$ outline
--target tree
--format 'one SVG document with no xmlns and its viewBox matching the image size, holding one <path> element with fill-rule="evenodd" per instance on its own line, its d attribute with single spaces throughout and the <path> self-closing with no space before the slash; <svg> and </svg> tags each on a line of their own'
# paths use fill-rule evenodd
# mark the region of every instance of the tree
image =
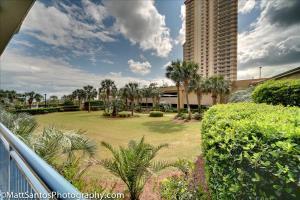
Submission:
<svg viewBox="0 0 300 200">
<path fill-rule="evenodd" d="M 101 81 L 100 86 L 100 91 L 105 93 L 106 95 L 106 104 L 109 112 L 109 101 L 110 103 L 109 99 L 113 90 L 116 90 L 117 88 L 113 80 L 109 79 L 104 79 L 106 80 Z"/>
<path fill-rule="evenodd" d="M 91 99 L 93 99 L 97 96 L 97 92 L 95 88 L 92 87 L 94 86 L 88 85 L 86 86 L 84 86 L 83 89 L 85 93 L 87 101 L 88 101 L 88 112 L 90 112 L 90 103 Z"/>
<path fill-rule="evenodd" d="M 124 100 L 125 102 L 126 109 L 128 109 L 128 89 L 125 87 L 124 87 L 119 90 L 119 94 L 120 98 Z"/>
<path fill-rule="evenodd" d="M 204 80 L 201 76 L 202 75 L 197 74 L 196 73 L 190 83 L 189 88 L 189 92 L 195 92 L 197 96 L 197 100 L 199 113 L 201 110 L 201 104 L 203 93 L 205 89 L 204 84 L 205 81 Z"/>
<path fill-rule="evenodd" d="M 77 90 L 73 91 L 72 96 L 73 96 L 78 99 L 78 102 L 80 108 L 82 104 L 82 101 L 86 99 L 86 94 L 84 90 L 82 89 L 75 89 Z"/>
<path fill-rule="evenodd" d="M 131 114 L 133 117 L 135 103 L 135 99 L 137 98 L 139 90 L 138 83 L 131 82 L 125 85 L 125 86 L 128 97 L 129 101 L 130 99 L 131 107 Z"/>
<path fill-rule="evenodd" d="M 229 88 L 230 86 L 228 81 L 223 78 L 225 77 L 222 76 L 216 75 L 209 78 L 205 81 L 205 92 L 207 93 L 211 93 L 211 96 L 213 101 L 213 105 L 215 105 L 217 102 L 218 95 L 222 95 L 228 92 L 229 92 Z"/>
<path fill-rule="evenodd" d="M 151 83 L 150 85 L 151 91 L 151 95 L 152 99 L 153 107 L 156 107 L 158 104 L 159 106 L 159 104 L 161 93 L 160 89 L 158 88 L 156 83 Z"/>
<path fill-rule="evenodd" d="M 181 72 L 180 78 L 181 76 L 181 81 L 183 85 L 185 92 L 187 106 L 189 117 L 190 120 L 192 116 L 192 115 L 189 102 L 188 90 L 190 83 L 193 78 L 195 74 L 197 74 L 199 67 L 197 63 L 187 61 L 183 61 L 181 66 L 180 69 L 180 74 Z"/>
<path fill-rule="evenodd" d="M 151 98 L 152 92 L 152 87 L 148 86 L 149 87 L 145 86 L 142 90 L 143 97 L 144 97 L 146 101 L 146 106 L 148 111 L 148 98 Z"/>
<path fill-rule="evenodd" d="M 141 193 L 143 189 L 145 184 L 152 174 L 170 166 L 171 165 L 164 162 L 153 161 L 159 151 L 163 148 L 167 147 L 167 144 L 163 144 L 158 146 L 154 146 L 150 144 L 145 143 L 143 138 L 139 141 L 129 141 L 127 148 L 121 147 L 118 149 L 113 148 L 111 145 L 105 142 L 102 142 L 102 145 L 112 153 L 113 158 L 100 161 L 100 163 L 104 168 L 108 169 L 111 173 L 120 178 L 126 185 L 130 194 L 130 200 L 138 200 Z"/>
<path fill-rule="evenodd" d="M 38 104 L 45 98 L 40 94 L 36 93 L 34 96 L 34 98 Z"/>
<path fill-rule="evenodd" d="M 180 95 L 181 77 L 181 63 L 178 59 L 177 61 L 173 61 L 168 67 L 167 65 L 166 72 L 166 77 L 170 79 L 174 82 L 175 82 L 177 89 L 177 104 L 178 114 L 180 111 Z"/>
<path fill-rule="evenodd" d="M 28 97 L 28 101 L 27 99 L 29 106 L 30 110 L 32 108 L 32 104 L 34 100 L 35 92 L 32 91 L 32 92 L 25 93 L 26 97 Z"/>
</svg>

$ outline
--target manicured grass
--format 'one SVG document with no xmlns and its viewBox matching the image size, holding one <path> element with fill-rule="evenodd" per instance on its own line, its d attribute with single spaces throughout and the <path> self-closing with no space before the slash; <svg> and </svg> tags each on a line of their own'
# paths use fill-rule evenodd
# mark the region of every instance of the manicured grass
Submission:
<svg viewBox="0 0 300 200">
<path fill-rule="evenodd" d="M 44 127 L 53 126 L 66 130 L 86 130 L 86 135 L 96 143 L 98 147 L 98 151 L 95 157 L 97 159 L 109 158 L 110 154 L 100 145 L 101 141 L 105 141 L 116 147 L 120 145 L 127 145 L 128 141 L 135 139 L 139 139 L 144 135 L 146 142 L 156 145 L 164 143 L 170 144 L 168 148 L 163 150 L 158 154 L 157 159 L 161 160 L 174 161 L 180 158 L 195 160 L 200 153 L 200 122 L 179 123 L 173 121 L 174 114 L 165 114 L 164 117 L 156 118 L 148 117 L 148 114 L 139 114 L 140 117 L 111 119 L 102 117 L 102 112 L 99 111 L 90 113 L 82 111 L 83 112 L 73 112 L 57 113 L 35 116 L 39 124 L 38 132 L 40 132 Z M 97 166 L 92 168 L 89 173 L 89 176 L 100 178 L 112 178 L 112 175 L 110 174 L 101 167 Z"/>
</svg>

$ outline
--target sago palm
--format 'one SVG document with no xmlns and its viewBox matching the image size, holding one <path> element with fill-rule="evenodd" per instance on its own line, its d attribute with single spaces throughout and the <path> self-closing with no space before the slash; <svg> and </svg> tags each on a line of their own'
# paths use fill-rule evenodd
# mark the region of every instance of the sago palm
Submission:
<svg viewBox="0 0 300 200">
<path fill-rule="evenodd" d="M 164 162 L 153 161 L 153 160 L 157 154 L 162 148 L 167 147 L 167 144 L 163 144 L 158 146 L 151 145 L 144 142 L 144 137 L 139 141 L 130 141 L 127 147 L 119 147 L 119 149 L 114 148 L 109 144 L 105 142 L 102 142 L 102 145 L 112 153 L 113 157 L 114 158 L 103 160 L 99 163 L 113 174 L 121 179 L 126 185 L 130 194 L 130 200 L 138 200 L 140 195 L 142 192 L 145 184 L 152 174 L 161 170 L 171 165 Z"/>
</svg>

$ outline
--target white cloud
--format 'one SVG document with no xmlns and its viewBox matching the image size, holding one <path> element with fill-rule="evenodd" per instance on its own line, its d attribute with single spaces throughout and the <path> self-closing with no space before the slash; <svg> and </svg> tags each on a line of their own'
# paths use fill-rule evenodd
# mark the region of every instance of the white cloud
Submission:
<svg viewBox="0 0 300 200">
<path fill-rule="evenodd" d="M 181 11 L 180 18 L 182 22 L 181 29 L 179 30 L 179 34 L 176 41 L 175 42 L 176 44 L 180 44 L 183 45 L 185 41 L 185 35 L 186 29 L 185 25 L 186 21 L 186 16 L 185 18 L 186 14 L 185 5 L 181 5 Z"/>
<path fill-rule="evenodd" d="M 104 63 L 109 64 L 114 64 L 114 62 L 110 60 L 106 59 L 100 60 Z"/>
<path fill-rule="evenodd" d="M 131 59 L 129 60 L 128 61 L 129 67 L 132 72 L 138 74 L 142 75 L 146 75 L 146 74 L 150 73 L 151 69 L 151 65 L 148 61 L 142 62 L 135 61 Z"/>
<path fill-rule="evenodd" d="M 239 13 L 244 14 L 246 14 L 252 11 L 252 8 L 253 10 L 256 4 L 256 1 L 254 0 L 239 0 L 238 7 L 238 9 Z"/>
<path fill-rule="evenodd" d="M 108 78 L 114 80 L 118 87 L 122 87 L 129 82 L 137 82 L 143 85 L 147 85 L 151 82 L 156 82 L 160 85 L 167 82 L 171 83 L 169 80 L 163 77 L 156 77 L 150 81 L 145 79 L 128 76 L 123 76 L 121 72 L 111 72 L 107 74 L 96 74 L 77 68 L 64 60 L 58 58 L 37 56 L 39 57 L 28 56 L 23 54 L 21 52 L 8 49 L 3 53 L 0 60 L 2 69 L 1 78 L 1 85 L 3 89 L 13 89 L 22 92 L 35 91 L 41 93 L 46 93 L 49 95 L 56 95 L 60 96 L 71 93 L 75 89 L 80 88 L 88 84 L 98 88 L 101 80 Z"/>
<path fill-rule="evenodd" d="M 260 5 L 262 10 L 260 15 L 256 22 L 252 26 L 252 30 L 241 33 L 238 36 L 238 64 L 239 66 L 238 77 L 248 78 L 257 77 L 258 75 L 258 66 L 264 66 L 264 71 L 263 76 L 267 77 L 289 69 L 300 64 L 300 40 L 299 36 L 300 28 L 299 24 L 293 24 L 286 26 L 278 25 L 278 22 L 270 20 L 274 18 L 274 16 L 279 17 L 278 14 L 282 9 L 287 7 L 286 1 L 271 1 L 263 0 Z M 280 21 L 282 24 L 284 20 L 291 20 L 292 14 L 291 17 L 280 18 L 275 18 Z"/>
<path fill-rule="evenodd" d="M 141 1 L 109 1 L 104 1 L 104 5 L 109 13 L 116 19 L 114 26 L 116 32 L 120 32 L 125 38 L 129 39 L 132 44 L 138 44 L 142 50 L 154 50 L 157 56 L 165 57 L 169 54 L 172 49 L 172 40 L 170 37 L 170 30 L 166 27 L 165 20 L 165 16 L 161 15 L 156 8 L 153 0 Z"/>
</svg>

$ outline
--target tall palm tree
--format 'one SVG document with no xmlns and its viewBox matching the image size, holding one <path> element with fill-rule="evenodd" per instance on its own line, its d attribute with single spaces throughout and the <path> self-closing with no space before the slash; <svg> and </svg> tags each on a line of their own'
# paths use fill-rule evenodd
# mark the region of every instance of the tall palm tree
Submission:
<svg viewBox="0 0 300 200">
<path fill-rule="evenodd" d="M 190 83 L 194 76 L 197 72 L 199 68 L 198 64 L 191 61 L 192 62 L 187 61 L 183 61 L 181 66 L 180 69 L 181 77 L 181 81 L 185 90 L 185 93 L 187 106 L 189 118 L 191 119 L 192 115 L 190 107 L 189 100 L 188 91 Z"/>
<path fill-rule="evenodd" d="M 195 92 L 197 97 L 198 109 L 200 113 L 201 110 L 201 104 L 203 93 L 205 89 L 204 84 L 205 80 L 200 76 L 202 75 L 197 74 L 196 73 L 190 83 L 189 88 L 189 92 Z"/>
<path fill-rule="evenodd" d="M 35 101 L 39 104 L 44 98 L 41 94 L 37 93 L 34 95 L 34 97 Z"/>
<path fill-rule="evenodd" d="M 88 112 L 90 112 L 90 101 L 96 97 L 97 95 L 97 90 L 90 85 L 86 85 L 88 86 L 84 86 L 83 89 L 85 93 L 87 101 L 88 101 Z"/>
<path fill-rule="evenodd" d="M 78 103 L 80 108 L 81 108 L 82 102 L 82 101 L 86 99 L 86 94 L 84 90 L 82 89 L 75 89 L 77 90 L 73 91 L 72 96 L 73 96 L 78 99 Z"/>
<path fill-rule="evenodd" d="M 177 104 L 178 114 L 180 111 L 180 94 L 181 78 L 181 74 L 180 70 L 181 66 L 181 63 L 178 59 L 177 61 L 173 61 L 168 67 L 167 65 L 166 72 L 166 77 L 170 79 L 174 82 L 175 82 L 177 90 Z"/>
<path fill-rule="evenodd" d="M 217 102 L 218 95 L 227 93 L 228 90 L 229 92 L 229 82 L 226 80 L 225 80 L 223 76 L 216 75 L 207 79 L 205 85 L 206 90 L 205 88 L 206 93 L 211 93 L 211 96 L 213 101 L 213 105 L 215 105 Z"/>
<path fill-rule="evenodd" d="M 32 104 L 34 100 L 35 92 L 32 91 L 32 92 L 25 93 L 26 97 L 28 97 L 27 101 L 29 105 L 30 110 L 32 108 Z"/>
<path fill-rule="evenodd" d="M 113 158 L 100 161 L 100 163 L 104 168 L 108 169 L 111 173 L 120 178 L 126 185 L 130 194 L 130 200 L 138 200 L 146 182 L 150 179 L 152 174 L 170 166 L 171 165 L 164 162 L 153 161 L 159 151 L 163 148 L 167 147 L 167 144 L 163 144 L 158 146 L 154 146 L 150 144 L 145 143 L 143 138 L 139 141 L 130 141 L 127 147 L 119 147 L 119 149 L 114 148 L 109 144 L 105 142 L 102 142 L 102 145 L 112 153 Z"/>
<path fill-rule="evenodd" d="M 131 107 L 131 114 L 133 117 L 135 102 L 135 100 L 138 96 L 138 89 L 139 91 L 138 83 L 131 82 L 125 85 L 125 86 L 127 93 L 129 101 L 130 99 Z"/>
<path fill-rule="evenodd" d="M 142 90 L 143 97 L 145 98 L 146 102 L 146 107 L 148 111 L 148 99 L 151 98 L 152 91 L 152 87 L 148 86 L 145 86 Z"/>
<path fill-rule="evenodd" d="M 119 92 L 120 98 L 124 100 L 125 102 L 126 109 L 128 109 L 128 97 L 129 97 L 128 93 L 128 89 L 125 87 L 124 87 L 120 89 Z"/>
<path fill-rule="evenodd" d="M 105 93 L 106 95 L 106 103 L 108 107 L 109 110 L 109 99 L 111 95 L 112 91 L 112 90 L 116 89 L 116 86 L 114 81 L 110 79 L 106 79 L 102 81 L 101 80 L 100 87 L 100 91 Z"/>
</svg>

